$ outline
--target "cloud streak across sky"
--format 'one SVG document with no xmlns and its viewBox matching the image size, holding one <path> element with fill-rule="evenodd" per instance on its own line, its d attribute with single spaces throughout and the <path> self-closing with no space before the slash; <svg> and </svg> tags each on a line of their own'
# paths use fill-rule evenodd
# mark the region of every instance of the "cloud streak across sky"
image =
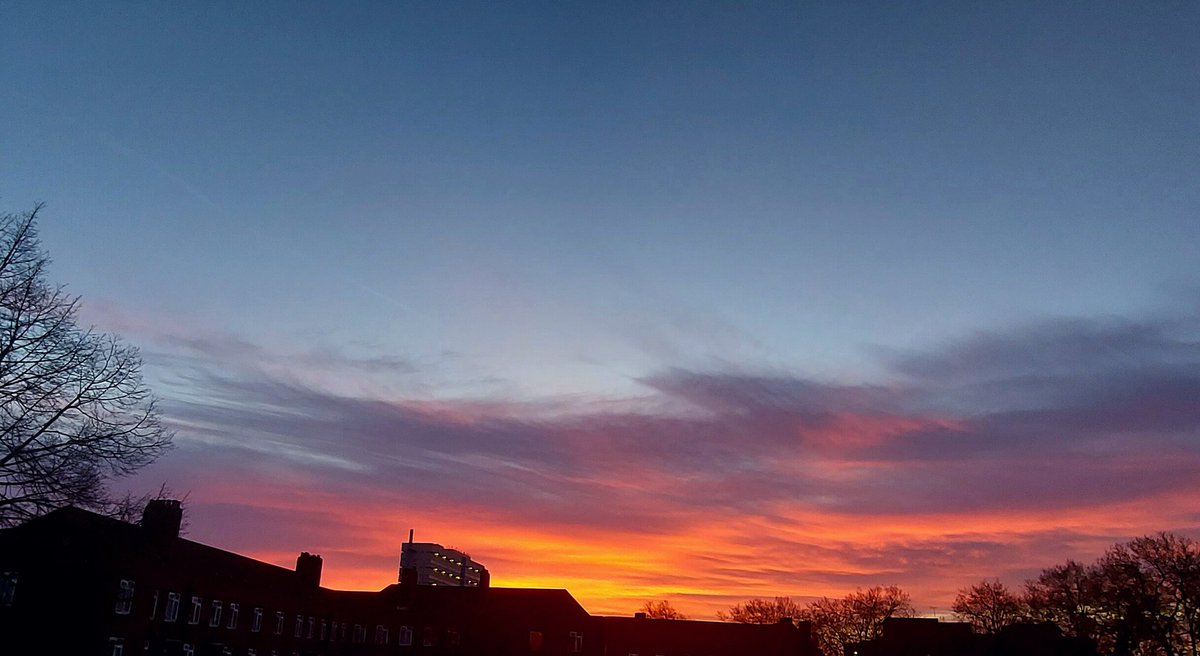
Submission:
<svg viewBox="0 0 1200 656">
<path fill-rule="evenodd" d="M 946 608 L 956 588 L 988 575 L 1016 582 L 1068 557 L 1091 558 L 1116 539 L 1162 529 L 1196 534 L 1200 520 L 1194 501 L 1200 491 L 1200 320 L 1186 316 L 1155 319 L 1055 319 L 971 335 L 922 350 L 877 352 L 884 374 L 875 381 L 850 384 L 811 379 L 796 373 L 667 369 L 638 378 L 646 394 L 627 399 L 571 397 L 540 399 L 397 397 L 348 392 L 336 379 L 376 375 L 421 376 L 420 366 L 392 357 L 362 358 L 327 350 L 295 357 L 291 373 L 281 355 L 231 336 L 147 337 L 155 369 L 175 372 L 163 406 L 177 431 L 179 448 L 141 476 L 192 492 L 193 537 L 283 564 L 302 548 L 325 554 L 330 585 L 378 589 L 394 579 L 398 546 L 412 526 L 419 538 L 456 544 L 492 567 L 496 584 L 568 587 L 595 612 L 628 612 L 649 598 L 671 597 L 685 610 L 704 617 L 740 599 L 762 595 L 821 596 L 874 584 L 902 584 L 924 608 Z"/>
</svg>

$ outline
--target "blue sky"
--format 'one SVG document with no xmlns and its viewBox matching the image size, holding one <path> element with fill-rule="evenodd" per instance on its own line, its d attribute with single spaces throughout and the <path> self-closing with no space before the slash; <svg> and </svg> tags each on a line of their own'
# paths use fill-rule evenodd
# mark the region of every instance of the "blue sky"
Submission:
<svg viewBox="0 0 1200 656">
<path fill-rule="evenodd" d="M 938 353 L 968 356 L 979 343 L 1030 344 L 1053 355 L 1030 360 L 1035 374 L 1062 360 L 1090 372 L 1095 351 L 1073 352 L 1063 344 L 1137 328 L 1186 346 L 1194 341 L 1200 273 L 1200 9 L 1186 3 L 466 3 L 210 3 L 202 5 L 11 2 L 0 8 L 0 208 L 20 212 L 43 200 L 42 239 L 56 261 L 51 275 L 85 298 L 85 319 L 143 346 L 149 378 L 175 405 L 181 445 L 216 445 L 177 408 L 229 403 L 212 381 L 265 379 L 365 400 L 448 403 L 459 410 L 557 415 L 674 404 L 656 381 L 702 375 L 803 380 L 815 385 L 925 385 L 897 362 Z M 920 401 L 942 413 L 983 407 L 947 394 Z M 200 480 L 180 464 L 165 463 L 184 488 Z M 1183 346 L 1170 356 L 1193 367 L 1194 353 Z"/>
</svg>

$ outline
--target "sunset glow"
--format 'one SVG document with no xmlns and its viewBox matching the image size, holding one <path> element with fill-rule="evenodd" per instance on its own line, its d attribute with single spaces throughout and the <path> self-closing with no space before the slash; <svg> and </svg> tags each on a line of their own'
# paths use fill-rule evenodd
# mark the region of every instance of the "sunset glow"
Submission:
<svg viewBox="0 0 1200 656">
<path fill-rule="evenodd" d="M 1089 562 L 1115 542 L 1162 530 L 1200 539 L 1200 3 L 1065 3 L 222 3 L 182 4 L 6 2 L 0 12 L 0 210 L 23 213 L 41 201 L 38 238 L 52 261 L 45 278 L 81 299 L 77 323 L 134 344 L 175 448 L 134 475 L 112 480 L 113 493 L 186 495 L 188 538 L 292 568 L 301 550 L 322 555 L 326 586 L 373 591 L 394 582 L 406 536 L 459 548 L 490 568 L 493 585 L 566 588 L 592 613 L 628 614 L 654 599 L 701 619 L 753 597 L 822 598 L 876 585 L 901 585 L 921 613 L 944 613 L 960 588 L 994 576 L 1012 587 L 1069 558 Z"/>
</svg>

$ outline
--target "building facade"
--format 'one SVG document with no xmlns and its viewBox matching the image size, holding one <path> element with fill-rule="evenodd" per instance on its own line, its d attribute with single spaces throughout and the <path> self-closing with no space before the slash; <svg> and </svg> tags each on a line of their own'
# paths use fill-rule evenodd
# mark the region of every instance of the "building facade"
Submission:
<svg viewBox="0 0 1200 656">
<path fill-rule="evenodd" d="M 179 537 L 181 514 L 178 502 L 157 501 L 148 506 L 140 526 L 67 507 L 0 533 L 0 645 L 6 654 L 59 654 L 113 656 L 310 656 L 322 655 L 503 656 L 815 656 L 808 625 L 766 626 L 590 616 L 566 590 L 501 588 L 484 585 L 418 585 L 415 570 L 402 570 L 401 582 L 373 592 L 331 590 L 321 586 L 322 558 L 302 552 L 293 571 Z"/>
<path fill-rule="evenodd" d="M 419 585 L 479 587 L 488 587 L 490 580 L 490 575 L 486 567 L 475 561 L 466 553 L 434 543 L 420 542 L 413 542 L 413 533 L 410 529 L 409 541 L 402 545 L 400 561 L 401 574 L 407 570 L 416 577 L 415 583 Z"/>
</svg>

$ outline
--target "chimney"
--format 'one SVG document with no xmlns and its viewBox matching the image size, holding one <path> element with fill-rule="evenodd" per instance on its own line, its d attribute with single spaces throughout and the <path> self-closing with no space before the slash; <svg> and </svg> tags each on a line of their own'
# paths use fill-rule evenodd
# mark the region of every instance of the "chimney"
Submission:
<svg viewBox="0 0 1200 656">
<path fill-rule="evenodd" d="M 302 552 L 297 559 L 296 570 L 297 575 L 300 581 L 303 586 L 315 588 L 320 586 L 320 582 L 323 562 L 321 556 Z"/>
<path fill-rule="evenodd" d="M 141 522 L 142 528 L 156 541 L 166 542 L 179 536 L 182 519 L 182 509 L 180 501 L 171 499 L 156 499 L 150 501 L 144 509 Z"/>
</svg>

